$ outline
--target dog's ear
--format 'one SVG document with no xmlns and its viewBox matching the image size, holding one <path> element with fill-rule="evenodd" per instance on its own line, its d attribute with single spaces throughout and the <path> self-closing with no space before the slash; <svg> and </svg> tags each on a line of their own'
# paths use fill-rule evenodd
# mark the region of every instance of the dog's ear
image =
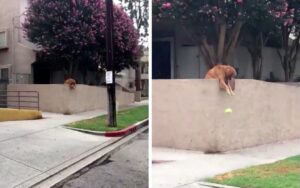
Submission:
<svg viewBox="0 0 300 188">
<path fill-rule="evenodd" d="M 231 78 L 233 78 L 237 76 L 237 72 L 236 71 L 233 67 L 229 66 L 227 66 L 225 70 L 226 74 L 226 77 Z"/>
</svg>

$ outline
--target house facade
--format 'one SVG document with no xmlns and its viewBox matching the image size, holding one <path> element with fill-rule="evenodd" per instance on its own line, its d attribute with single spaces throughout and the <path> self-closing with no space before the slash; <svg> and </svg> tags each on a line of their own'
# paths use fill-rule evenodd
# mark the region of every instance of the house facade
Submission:
<svg viewBox="0 0 300 188">
<path fill-rule="evenodd" d="M 26 83 L 32 83 L 32 70 L 31 65 L 35 60 L 35 48 L 32 44 L 25 40 L 22 36 L 22 31 L 20 25 L 22 18 L 22 14 L 25 10 L 27 4 L 27 0 L 12 0 L 8 3 L 4 0 L 0 0 L 1 5 L 0 10 L 0 80 L 10 83 L 17 83 L 21 84 Z"/>
<path fill-rule="evenodd" d="M 159 23 L 153 22 L 153 54 L 152 69 L 153 79 L 195 79 L 204 78 L 205 75 L 208 69 L 199 51 L 196 43 L 182 27 L 178 24 L 170 22 Z M 238 78 L 247 79 L 252 79 L 252 64 L 250 55 L 246 48 L 242 46 L 238 46 L 234 52 L 229 55 L 227 62 L 238 69 Z M 275 48 L 265 47 L 263 50 L 263 59 L 262 80 L 270 79 L 270 73 L 280 80 L 284 80 L 284 72 L 279 58 Z M 296 67 L 294 78 L 300 77 L 300 59 L 299 57 Z"/>
</svg>

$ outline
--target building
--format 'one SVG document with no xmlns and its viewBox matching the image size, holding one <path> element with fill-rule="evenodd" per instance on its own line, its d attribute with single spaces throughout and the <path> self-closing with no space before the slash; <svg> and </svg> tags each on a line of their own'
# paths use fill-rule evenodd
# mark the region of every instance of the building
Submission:
<svg viewBox="0 0 300 188">
<path fill-rule="evenodd" d="M 31 65 L 35 60 L 35 48 L 32 44 L 25 40 L 22 36 L 22 31 L 20 27 L 20 22 L 22 19 L 22 14 L 25 10 L 27 4 L 27 0 L 12 0 L 8 3 L 4 0 L 0 0 L 1 5 L 0 10 L 0 73 L 0 80 L 5 81 L 11 83 L 32 83 L 32 69 Z"/>
<path fill-rule="evenodd" d="M 148 48 L 146 51 L 145 49 L 144 55 L 141 59 L 140 62 L 141 78 L 141 97 L 144 98 L 148 98 L 149 94 L 149 79 L 148 75 L 149 67 L 149 53 Z"/>
<path fill-rule="evenodd" d="M 198 50 L 198 48 L 187 32 L 178 24 L 167 22 L 159 23 L 153 22 L 153 48 L 152 73 L 154 79 L 180 79 L 204 78 L 207 71 L 207 67 Z M 263 50 L 263 59 L 262 80 L 269 79 L 271 73 L 277 78 L 284 81 L 284 72 L 275 48 L 265 47 Z M 236 48 L 234 52 L 229 56 L 228 61 L 229 63 L 238 69 L 238 78 L 252 79 L 252 64 L 250 55 L 246 48 L 242 46 Z M 298 65 L 297 64 L 294 78 L 300 77 L 300 58 Z"/>
</svg>

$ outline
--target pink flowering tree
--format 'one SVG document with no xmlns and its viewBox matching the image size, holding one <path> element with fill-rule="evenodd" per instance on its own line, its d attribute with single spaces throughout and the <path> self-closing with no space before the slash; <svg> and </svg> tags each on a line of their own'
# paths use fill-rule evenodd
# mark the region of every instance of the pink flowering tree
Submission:
<svg viewBox="0 0 300 188">
<path fill-rule="evenodd" d="M 211 67 L 217 64 L 228 64 L 227 59 L 230 53 L 232 52 L 242 39 L 242 35 L 241 31 L 245 24 L 258 21 L 262 22 L 265 16 L 270 17 L 275 19 L 277 16 L 277 12 L 282 12 L 286 3 L 285 0 L 235 0 L 229 1 L 201 0 L 196 1 L 186 0 L 153 0 L 153 6 L 154 21 L 159 22 L 163 20 L 172 20 L 179 23 L 187 33 L 187 35 L 192 36 L 194 41 L 198 43 L 199 50 L 207 65 Z M 280 14 L 279 18 L 283 18 Z"/>
<path fill-rule="evenodd" d="M 278 51 L 277 51 L 283 68 L 285 73 L 285 81 L 292 81 L 295 71 L 298 56 L 300 49 L 300 44 L 299 46 L 300 38 L 300 2 L 297 0 L 288 0 L 288 4 L 286 4 L 285 11 L 291 13 L 292 17 L 289 16 L 288 19 L 285 20 L 278 25 L 278 28 L 279 26 L 281 32 L 278 32 L 282 35 L 278 37 L 281 45 L 281 51 L 279 48 Z"/>
<path fill-rule="evenodd" d="M 95 70 L 100 69 L 105 70 L 106 64 L 105 34 L 106 26 L 105 22 L 106 12 L 105 4 L 104 0 L 54 0 L 50 1 L 38 0 L 29 0 L 29 7 L 26 13 L 26 18 L 23 26 L 27 37 L 30 41 L 34 43 L 42 49 L 41 54 L 49 59 L 54 59 L 59 62 L 68 76 L 74 77 L 79 65 L 81 70 L 91 66 Z M 131 19 L 122 8 L 118 6 L 114 6 L 114 45 L 115 65 L 116 71 L 121 71 L 122 69 L 136 66 L 136 58 L 139 52 L 138 43 L 138 33 Z"/>
<path fill-rule="evenodd" d="M 250 14 L 243 27 L 241 35 L 242 43 L 248 50 L 252 61 L 253 79 L 261 79 L 263 63 L 263 49 L 267 44 L 276 47 L 276 42 L 274 45 L 275 38 L 278 33 L 280 33 L 280 25 L 285 25 L 289 27 L 293 18 L 294 13 L 288 10 L 288 3 L 281 1 L 271 1 L 266 3 L 265 1 L 255 1 L 248 9 Z"/>
</svg>

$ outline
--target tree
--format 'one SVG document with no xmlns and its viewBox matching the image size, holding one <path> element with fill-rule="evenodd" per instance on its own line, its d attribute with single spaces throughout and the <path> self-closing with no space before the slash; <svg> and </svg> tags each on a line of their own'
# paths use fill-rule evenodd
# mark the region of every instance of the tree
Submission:
<svg viewBox="0 0 300 188">
<path fill-rule="evenodd" d="M 105 2 L 102 0 L 56 0 L 49 1 L 39 0 L 30 0 L 28 9 L 26 13 L 25 23 L 23 24 L 24 30 L 29 40 L 34 43 L 42 49 L 41 53 L 49 57 L 59 59 L 67 75 L 74 77 L 79 66 L 83 67 L 92 67 L 97 70 L 98 67 L 104 71 L 106 67 L 105 34 L 106 26 L 105 21 L 106 13 Z M 132 20 L 122 8 L 118 6 L 114 6 L 114 44 L 115 68 L 118 73 L 122 69 L 136 66 L 136 58 L 139 53 L 138 40 L 139 37 Z"/>
<path fill-rule="evenodd" d="M 149 1 L 147 0 L 123 0 L 121 1 L 125 4 L 126 8 L 134 22 L 137 27 L 138 30 L 141 37 L 140 40 L 140 45 L 142 52 L 144 49 L 143 45 L 146 41 L 147 43 L 148 32 L 149 22 L 148 24 L 149 16 Z M 136 101 L 140 101 L 141 99 L 141 68 L 139 63 L 135 70 L 135 84 L 137 93 L 136 94 Z"/>
<path fill-rule="evenodd" d="M 188 34 L 193 35 L 194 41 L 197 41 L 199 49 L 207 65 L 211 67 L 217 64 L 227 64 L 227 59 L 229 55 L 235 48 L 239 42 L 241 30 L 242 28 L 252 16 L 256 16 L 251 12 L 257 0 L 249 0 L 245 1 L 241 0 L 231 0 L 233 1 L 225 0 L 224 1 L 210 0 L 193 1 L 187 0 L 168 0 L 170 1 L 162 0 L 153 0 L 154 7 L 153 10 L 154 16 L 154 20 L 159 21 L 163 19 L 171 19 L 177 22 L 180 22 L 186 29 L 187 25 L 192 26 L 193 31 Z M 257 8 L 262 9 L 269 15 L 275 15 L 276 11 L 284 6 L 285 0 L 262 0 Z"/>
<path fill-rule="evenodd" d="M 299 43 L 300 41 L 300 2 L 296 0 L 288 0 L 288 5 L 286 5 L 286 10 L 284 11 L 290 13 L 285 21 L 280 23 L 279 27 L 281 30 L 281 40 L 280 40 L 282 48 L 281 52 L 278 48 L 277 52 L 284 70 L 285 76 L 285 81 L 292 81 L 294 74 L 296 66 L 298 56 L 300 49 Z"/>
<path fill-rule="evenodd" d="M 271 8 L 267 6 L 277 6 L 276 3 L 277 2 L 267 3 L 264 1 L 256 1 L 250 6 L 248 6 L 249 17 L 245 23 L 243 27 L 241 36 L 243 43 L 242 43 L 247 49 L 251 57 L 253 74 L 253 79 L 261 79 L 262 70 L 263 66 L 263 49 L 271 37 L 275 35 L 279 31 L 275 27 L 284 20 L 283 14 L 277 14 L 275 11 L 275 14 L 270 14 L 267 10 Z M 278 9 L 279 13 L 285 10 Z M 284 4 L 283 8 L 287 5 Z"/>
<path fill-rule="evenodd" d="M 127 11 L 128 11 L 131 18 L 134 22 L 138 30 L 141 37 L 141 43 L 143 46 L 143 43 L 147 41 L 148 33 L 149 21 L 148 23 L 149 17 L 149 0 L 121 0 L 125 5 Z"/>
</svg>

